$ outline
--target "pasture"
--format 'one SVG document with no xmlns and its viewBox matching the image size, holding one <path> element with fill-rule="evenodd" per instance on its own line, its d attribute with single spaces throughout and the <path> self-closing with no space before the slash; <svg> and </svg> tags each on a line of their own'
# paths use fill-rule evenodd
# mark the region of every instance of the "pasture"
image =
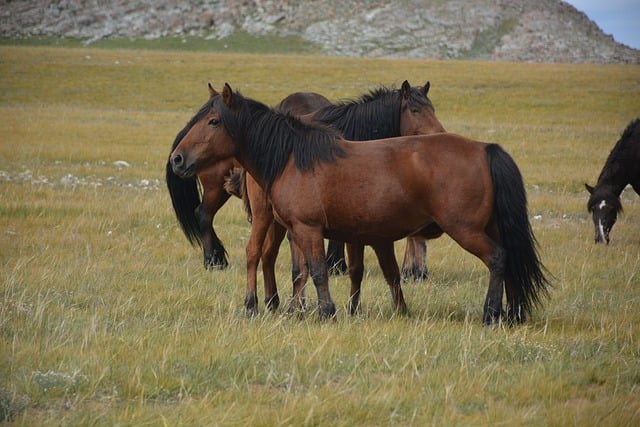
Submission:
<svg viewBox="0 0 640 427">
<path fill-rule="evenodd" d="M 193 52 L 34 47 L 16 47 L 0 46 L 0 356 L 0 423 L 15 425 L 416 425 L 569 425 L 628 426 L 640 424 L 640 198 L 630 188 L 622 194 L 624 212 L 612 231 L 610 246 L 595 245 L 584 183 L 594 184 L 609 152 L 629 122 L 640 115 L 640 69 L 636 66 L 573 65 L 354 59 L 310 56 L 219 54 Z M 223 271 L 204 271 L 200 249 L 189 246 L 176 222 L 164 183 L 164 167 L 173 138 L 207 98 L 207 81 L 219 89 L 226 81 L 245 95 L 272 104 L 294 91 L 317 91 L 332 100 L 351 98 L 380 85 L 399 85 L 406 78 L 414 85 L 431 81 L 430 97 L 445 128 L 476 139 L 500 143 L 518 163 L 528 192 L 530 220 L 540 245 L 540 256 L 553 277 L 552 297 L 521 326 L 482 327 L 482 306 L 488 282 L 488 270 L 446 236 L 428 243 L 429 279 L 402 284 L 410 316 L 394 316 L 388 289 L 371 250 L 366 251 L 361 314 L 347 316 L 348 277 L 332 277 L 329 284 L 339 310 L 335 321 L 320 321 L 313 313 L 301 320 L 286 315 L 286 298 L 279 311 L 248 318 L 244 313 L 245 246 L 250 229 L 240 200 L 232 198 L 216 217 L 216 230 L 229 251 L 230 267 Z M 280 298 L 291 295 L 289 250 L 283 244 L 277 266 Z M 395 248 L 400 260 L 405 244 L 399 241 Z M 308 289 L 312 307 L 316 291 Z"/>
</svg>

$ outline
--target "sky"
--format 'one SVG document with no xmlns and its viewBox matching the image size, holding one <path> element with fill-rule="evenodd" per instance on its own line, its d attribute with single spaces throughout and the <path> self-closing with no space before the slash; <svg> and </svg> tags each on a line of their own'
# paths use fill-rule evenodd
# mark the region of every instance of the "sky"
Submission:
<svg viewBox="0 0 640 427">
<path fill-rule="evenodd" d="M 612 35 L 616 41 L 640 50 L 640 0 L 565 0 L 565 1 L 584 13 L 602 29 L 604 33 Z"/>
</svg>

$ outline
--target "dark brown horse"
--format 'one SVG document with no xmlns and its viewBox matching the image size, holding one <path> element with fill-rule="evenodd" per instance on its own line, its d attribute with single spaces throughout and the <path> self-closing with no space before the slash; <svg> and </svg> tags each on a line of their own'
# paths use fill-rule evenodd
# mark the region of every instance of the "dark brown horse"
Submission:
<svg viewBox="0 0 640 427">
<path fill-rule="evenodd" d="M 596 186 L 592 187 L 587 184 L 585 186 L 590 194 L 587 207 L 592 214 L 595 230 L 595 243 L 610 243 L 610 232 L 617 219 L 617 215 L 622 211 L 622 205 L 620 201 L 620 194 L 628 184 L 640 195 L 640 117 L 629 124 L 610 153 L 600 174 Z"/>
<path fill-rule="evenodd" d="M 506 290 L 507 321 L 523 322 L 527 312 L 540 303 L 549 285 L 537 252 L 536 243 L 528 219 L 525 190 L 520 172 L 511 157 L 497 145 L 478 142 L 453 134 L 402 137 L 361 143 L 344 140 L 337 132 L 324 126 L 305 124 L 291 116 L 281 114 L 260 103 L 233 92 L 227 83 L 221 95 L 212 97 L 192 119 L 193 125 L 186 133 L 170 157 L 174 173 L 186 177 L 192 176 L 201 161 L 232 156 L 256 179 L 271 201 L 276 220 L 290 231 L 293 243 L 303 254 L 317 291 L 320 315 L 324 317 L 335 315 L 335 307 L 328 288 L 328 270 L 325 260 L 324 237 L 370 246 L 374 249 L 390 289 L 396 311 L 407 311 L 400 284 L 400 274 L 393 248 L 393 242 L 409 235 L 433 236 L 445 232 L 465 249 L 483 261 L 490 271 L 489 286 L 484 306 L 483 323 L 488 324 L 498 321 L 502 315 L 503 285 Z"/>
<path fill-rule="evenodd" d="M 352 139 L 366 140 L 378 137 L 436 133 L 445 131 L 437 118 L 432 104 L 427 95 L 430 87 L 429 83 L 415 89 L 405 80 L 400 90 L 381 88 L 366 95 L 355 101 L 349 101 L 325 107 L 311 114 L 304 116 L 302 120 L 330 125 Z M 274 220 L 271 204 L 267 196 L 258 183 L 250 175 L 246 177 L 245 193 L 252 224 L 250 237 L 247 246 L 247 289 L 245 297 L 245 306 L 250 314 L 257 312 L 257 270 L 259 261 L 262 261 L 265 290 L 265 301 L 268 308 L 275 309 L 279 303 L 275 278 L 275 262 L 281 242 L 284 237 L 285 229 Z M 352 296 L 353 312 L 357 305 L 363 270 L 363 257 L 364 247 L 355 247 L 349 261 L 349 273 L 352 280 Z M 308 277 L 308 270 L 303 258 L 295 256 L 299 253 L 292 246 L 292 276 L 294 292 L 294 301 L 303 301 L 304 286 Z M 416 259 L 409 256 L 405 256 L 414 266 L 412 271 L 425 271 L 426 245 L 423 237 L 407 237 L 407 254 L 416 252 L 411 248 L 422 247 L 423 258 Z M 344 243 L 331 240 L 329 246 L 330 255 L 332 247 L 341 249 L 344 258 Z M 329 261 L 328 265 L 331 270 L 334 265 Z M 301 309 L 301 304 L 297 304 L 297 309 Z"/>
<path fill-rule="evenodd" d="M 190 243 L 199 245 L 203 248 L 204 258 L 204 265 L 206 269 L 225 268 L 228 264 L 225 248 L 215 232 L 213 225 L 214 216 L 229 198 L 229 193 L 224 190 L 224 183 L 232 169 L 240 166 L 233 157 L 222 159 L 216 159 L 201 165 L 195 175 L 185 179 L 178 176 L 174 173 L 169 161 L 167 161 L 165 177 L 175 214 L 184 233 Z M 310 113 L 330 104 L 329 100 L 319 94 L 298 92 L 290 95 L 280 102 L 276 108 L 283 112 L 295 115 L 302 115 Z M 179 132 L 174 140 L 171 151 L 174 150 L 192 124 L 188 122 L 184 129 Z"/>
</svg>

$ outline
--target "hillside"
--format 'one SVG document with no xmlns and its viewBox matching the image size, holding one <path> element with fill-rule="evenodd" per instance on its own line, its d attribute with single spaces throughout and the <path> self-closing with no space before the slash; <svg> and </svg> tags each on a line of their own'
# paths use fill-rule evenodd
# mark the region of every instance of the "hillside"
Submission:
<svg viewBox="0 0 640 427">
<path fill-rule="evenodd" d="M 141 38 L 150 39 L 178 35 L 200 36 L 209 40 L 226 38 L 242 32 L 257 36 L 285 36 L 298 38 L 317 47 L 321 53 L 334 56 L 359 56 L 445 59 L 449 58 L 507 61 L 587 63 L 640 63 L 640 51 L 616 42 L 584 14 L 566 3 L 556 0 L 479 0 L 472 2 L 461 0 L 394 0 L 385 2 L 370 0 L 300 0 L 242 0 L 178 2 L 174 0 L 118 0 L 111 2 L 95 0 L 64 0 L 40 2 L 21 1 L 3 1 L 0 10 L 0 37 L 19 38 L 33 36 L 57 36 L 83 39 L 87 43 L 114 38 Z"/>
</svg>

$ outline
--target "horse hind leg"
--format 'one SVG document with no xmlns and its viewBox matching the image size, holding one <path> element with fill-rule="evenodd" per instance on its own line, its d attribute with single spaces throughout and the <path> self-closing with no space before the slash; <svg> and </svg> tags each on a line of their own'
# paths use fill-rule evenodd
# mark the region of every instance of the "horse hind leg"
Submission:
<svg viewBox="0 0 640 427">
<path fill-rule="evenodd" d="M 359 309 L 361 292 L 361 286 L 364 270 L 364 245 L 360 244 L 347 244 L 347 249 L 349 264 L 349 270 L 348 270 L 351 283 L 350 295 L 348 307 L 350 315 L 355 315 Z"/>
<path fill-rule="evenodd" d="M 401 277 L 400 272 L 394 251 L 393 242 L 387 242 L 380 244 L 372 245 L 377 257 L 384 276 L 390 289 L 395 311 L 401 314 L 407 314 L 408 311 L 401 287 Z"/>
<path fill-rule="evenodd" d="M 488 326 L 499 322 L 504 313 L 502 308 L 503 290 L 503 285 L 505 274 L 506 252 L 500 247 L 496 246 L 492 258 L 488 265 L 490 273 L 489 285 L 485 301 L 483 313 L 483 323 Z"/>
<path fill-rule="evenodd" d="M 507 303 L 505 316 L 506 320 L 509 324 L 518 324 L 526 322 L 525 296 L 522 291 L 516 287 L 513 279 L 507 274 L 505 277 L 505 281 L 506 299 Z"/>
<path fill-rule="evenodd" d="M 345 261 L 344 249 L 345 243 L 340 241 L 329 240 L 326 259 L 329 270 L 329 275 L 341 275 L 348 271 L 346 260 Z"/>
<path fill-rule="evenodd" d="M 421 237 L 407 237 L 405 253 L 403 261 L 402 276 L 406 281 L 412 279 L 415 281 L 425 280 L 428 276 L 428 270 L 426 266 L 426 254 L 427 252 L 425 239 Z"/>
<path fill-rule="evenodd" d="M 455 227 L 444 231 L 463 248 L 480 259 L 486 265 L 489 270 L 490 275 L 488 288 L 483 309 L 483 323 L 486 325 L 491 325 L 499 322 L 503 312 L 502 306 L 503 294 L 503 283 L 505 278 L 506 262 L 506 253 L 503 248 L 496 243 L 484 230 L 480 231 L 474 228 L 465 228 Z"/>
</svg>

